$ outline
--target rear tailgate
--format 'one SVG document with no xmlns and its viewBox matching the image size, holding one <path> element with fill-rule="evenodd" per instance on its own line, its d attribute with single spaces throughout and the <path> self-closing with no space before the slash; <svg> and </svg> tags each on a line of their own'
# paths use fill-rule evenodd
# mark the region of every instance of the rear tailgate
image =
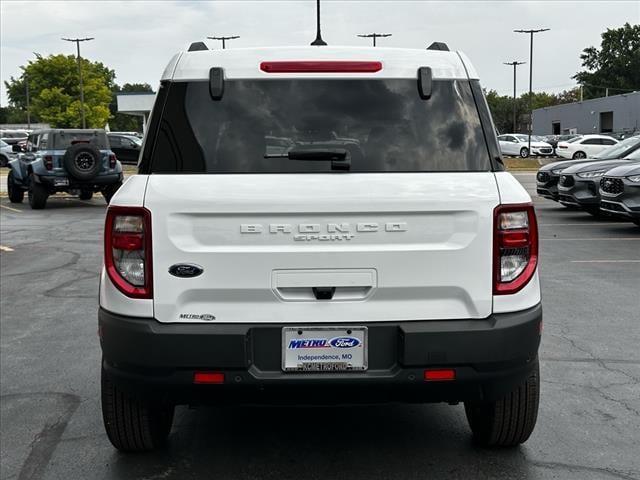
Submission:
<svg viewBox="0 0 640 480">
<path fill-rule="evenodd" d="M 154 314 L 159 322 L 205 322 L 215 317 L 215 322 L 266 322 L 289 323 L 390 321 L 428 319 L 484 318 L 492 312 L 492 215 L 499 198 L 493 172 L 443 173 L 347 174 L 150 175 L 144 205 L 152 213 Z M 204 273 L 192 278 L 175 277 L 168 270 L 175 264 L 197 264 Z M 313 287 L 336 287 L 331 299 L 319 300 Z"/>
</svg>

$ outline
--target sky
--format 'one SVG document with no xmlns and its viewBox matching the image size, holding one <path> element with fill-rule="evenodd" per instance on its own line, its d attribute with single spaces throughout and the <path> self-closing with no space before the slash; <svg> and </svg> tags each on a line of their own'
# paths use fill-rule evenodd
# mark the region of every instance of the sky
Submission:
<svg viewBox="0 0 640 480">
<path fill-rule="evenodd" d="M 154 1 L 150 0 L 108 1 L 34 1 L 1 0 L 0 8 L 0 105 L 7 105 L 4 81 L 21 74 L 20 66 L 35 58 L 34 54 L 75 54 L 75 44 L 62 41 L 60 37 L 95 37 L 94 41 L 82 43 L 82 57 L 101 62 L 116 71 L 116 83 L 149 83 L 155 88 L 168 61 L 175 52 L 186 49 L 191 42 L 205 40 L 211 48 L 220 48 L 218 41 L 206 40 L 207 36 L 240 35 L 239 39 L 228 42 L 227 48 L 256 46 L 307 45 L 315 38 L 315 4 L 314 0 L 254 1 Z M 640 24 L 640 1 L 443 1 L 355 1 L 321 0 L 322 37 L 330 45 L 368 45 L 369 39 L 357 38 L 357 34 L 375 32 L 392 33 L 391 37 L 377 40 L 379 46 L 425 48 L 434 41 L 446 42 L 450 49 L 465 51 L 480 74 L 482 86 L 506 95 L 512 93 L 513 69 L 502 62 L 529 61 L 529 35 L 513 33 L 513 29 L 548 28 L 552 30 L 534 36 L 534 91 L 558 92 L 575 86 L 571 76 L 581 69 L 580 53 L 588 46 L 599 46 L 601 33 L 607 29 L 621 27 L 625 22 Z M 528 90 L 528 64 L 518 68 L 518 94 Z"/>
</svg>

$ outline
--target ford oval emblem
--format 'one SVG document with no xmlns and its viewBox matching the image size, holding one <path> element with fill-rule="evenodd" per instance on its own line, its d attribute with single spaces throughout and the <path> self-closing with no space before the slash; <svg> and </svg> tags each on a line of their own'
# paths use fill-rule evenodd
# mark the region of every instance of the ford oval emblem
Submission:
<svg viewBox="0 0 640 480">
<path fill-rule="evenodd" d="M 357 346 L 361 343 L 357 338 L 351 337 L 336 337 L 331 339 L 330 343 L 333 347 L 340 348 L 352 348 Z"/>
<path fill-rule="evenodd" d="M 203 268 L 197 265 L 193 264 L 175 264 L 170 267 L 168 271 L 171 275 L 182 278 L 190 278 L 200 276 L 203 272 Z"/>
</svg>

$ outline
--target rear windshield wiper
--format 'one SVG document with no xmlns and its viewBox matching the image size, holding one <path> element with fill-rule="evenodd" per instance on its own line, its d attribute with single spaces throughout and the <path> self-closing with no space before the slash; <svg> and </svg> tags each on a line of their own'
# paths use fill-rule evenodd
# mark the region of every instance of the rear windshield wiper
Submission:
<svg viewBox="0 0 640 480">
<path fill-rule="evenodd" d="M 346 149 L 336 148 L 311 148 L 307 149 L 292 149 L 285 153 L 275 154 L 265 154 L 263 158 L 287 158 L 291 160 L 314 161 L 331 161 L 332 170 L 349 170 L 351 165 L 349 153 Z"/>
</svg>

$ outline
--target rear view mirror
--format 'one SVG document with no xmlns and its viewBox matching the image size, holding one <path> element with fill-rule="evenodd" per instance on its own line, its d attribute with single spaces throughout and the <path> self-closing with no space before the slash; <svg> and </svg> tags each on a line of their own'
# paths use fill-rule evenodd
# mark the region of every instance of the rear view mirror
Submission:
<svg viewBox="0 0 640 480">
<path fill-rule="evenodd" d="M 209 87 L 210 93 L 213 100 L 219 100 L 222 98 L 224 90 L 224 78 L 223 69 L 219 67 L 214 67 L 210 69 Z"/>
<path fill-rule="evenodd" d="M 430 98 L 432 93 L 432 71 L 430 67 L 420 67 L 418 70 L 418 87 L 419 93 L 421 98 L 426 100 Z"/>
</svg>

